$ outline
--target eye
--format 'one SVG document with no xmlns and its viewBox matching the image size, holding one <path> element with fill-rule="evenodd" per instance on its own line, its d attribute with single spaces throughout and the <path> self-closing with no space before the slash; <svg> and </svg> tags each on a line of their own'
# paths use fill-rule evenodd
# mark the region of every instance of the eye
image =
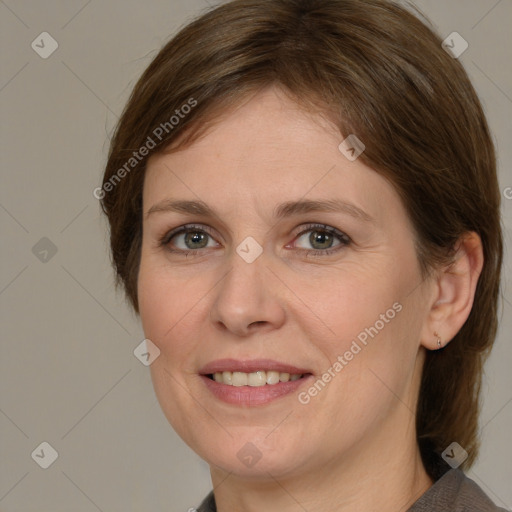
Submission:
<svg viewBox="0 0 512 512">
<path fill-rule="evenodd" d="M 339 251 L 350 244 L 351 240 L 347 235 L 333 227 L 321 224 L 311 224 L 303 227 L 302 231 L 294 238 L 292 248 L 297 248 L 297 244 L 299 244 L 299 249 L 307 255 L 318 256 L 330 254 Z M 160 245 L 166 248 L 170 252 L 186 256 L 191 255 L 201 255 L 201 249 L 213 248 L 218 246 L 213 237 L 211 228 L 207 226 L 187 225 L 175 229 L 170 232 L 165 234 L 160 240 Z M 303 244 L 309 244 L 313 249 L 300 247 Z"/>
<path fill-rule="evenodd" d="M 336 252 L 340 250 L 344 247 L 350 244 L 351 240 L 348 236 L 335 228 L 326 225 L 316 224 L 305 226 L 305 227 L 294 240 L 294 245 L 299 244 L 309 244 L 313 249 L 304 248 L 307 254 L 316 255 L 328 254 Z"/>
<path fill-rule="evenodd" d="M 187 225 L 176 229 L 167 234 L 161 239 L 160 244 L 165 247 L 171 252 L 178 252 L 184 254 L 189 254 L 196 252 L 200 249 L 215 247 L 216 243 L 209 232 L 211 230 L 206 226 L 201 226 Z"/>
</svg>

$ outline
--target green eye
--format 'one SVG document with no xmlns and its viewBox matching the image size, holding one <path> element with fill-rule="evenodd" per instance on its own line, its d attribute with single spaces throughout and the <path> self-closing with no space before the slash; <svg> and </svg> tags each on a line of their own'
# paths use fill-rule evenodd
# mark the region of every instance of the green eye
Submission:
<svg viewBox="0 0 512 512">
<path fill-rule="evenodd" d="M 351 239 L 345 234 L 335 228 L 326 225 L 318 224 L 309 224 L 295 237 L 293 248 L 297 248 L 308 255 L 316 256 L 327 255 L 338 251 L 351 244 Z M 161 239 L 160 244 L 165 247 L 168 251 L 185 255 L 199 255 L 201 249 L 212 248 L 218 246 L 210 232 L 211 228 L 207 226 L 186 225 L 178 228 L 168 233 Z M 300 240 L 302 244 L 309 244 L 311 248 L 305 247 L 295 247 L 296 242 Z"/>
<path fill-rule="evenodd" d="M 301 248 L 309 254 L 316 255 L 328 254 L 335 252 L 350 244 L 351 241 L 349 237 L 345 234 L 332 227 L 324 225 L 310 225 L 297 236 L 294 242 L 303 240 L 303 243 L 309 244 L 312 249 L 308 248 Z"/>
</svg>

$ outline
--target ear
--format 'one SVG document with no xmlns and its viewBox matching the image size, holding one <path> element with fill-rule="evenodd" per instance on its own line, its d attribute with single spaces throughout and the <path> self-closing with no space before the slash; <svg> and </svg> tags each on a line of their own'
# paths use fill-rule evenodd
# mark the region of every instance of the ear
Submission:
<svg viewBox="0 0 512 512">
<path fill-rule="evenodd" d="M 455 336 L 465 323 L 470 313 L 473 304 L 476 287 L 484 262 L 482 243 L 478 234 L 474 232 L 467 232 L 457 241 L 454 259 L 450 264 L 438 270 L 434 278 L 433 295 L 430 310 L 422 331 L 422 345 L 429 350 L 436 350 L 446 345 Z"/>
</svg>

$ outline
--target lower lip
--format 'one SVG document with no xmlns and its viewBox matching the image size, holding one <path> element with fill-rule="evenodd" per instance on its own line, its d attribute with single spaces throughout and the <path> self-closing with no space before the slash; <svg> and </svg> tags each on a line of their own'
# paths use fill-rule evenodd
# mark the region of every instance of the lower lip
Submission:
<svg viewBox="0 0 512 512">
<path fill-rule="evenodd" d="M 310 375 L 294 381 L 282 382 L 275 384 L 255 387 L 247 386 L 235 386 L 219 383 L 206 376 L 201 375 L 202 380 L 215 397 L 226 403 L 242 406 L 252 406 L 263 405 L 293 393 L 301 386 L 310 380 L 314 376 Z"/>
</svg>

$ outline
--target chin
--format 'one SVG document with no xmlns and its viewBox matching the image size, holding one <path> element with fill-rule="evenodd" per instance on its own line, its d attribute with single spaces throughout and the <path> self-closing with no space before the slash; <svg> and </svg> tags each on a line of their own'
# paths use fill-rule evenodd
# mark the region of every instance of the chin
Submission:
<svg viewBox="0 0 512 512">
<path fill-rule="evenodd" d="M 276 478 L 285 477 L 289 474 L 304 471 L 307 459 L 312 459 L 305 454 L 301 454 L 298 448 L 305 448 L 298 441 L 294 442 L 289 436 L 285 442 L 284 437 L 276 437 L 274 444 L 269 441 L 273 434 L 268 437 L 268 431 L 262 436 L 260 431 L 253 436 L 247 432 L 243 435 L 234 436 L 226 442 L 227 435 L 222 435 L 222 441 L 213 444 L 211 436 L 200 446 L 193 446 L 192 449 L 202 457 L 213 468 L 218 468 L 226 472 L 245 478 L 268 480 L 269 474 Z"/>
</svg>

